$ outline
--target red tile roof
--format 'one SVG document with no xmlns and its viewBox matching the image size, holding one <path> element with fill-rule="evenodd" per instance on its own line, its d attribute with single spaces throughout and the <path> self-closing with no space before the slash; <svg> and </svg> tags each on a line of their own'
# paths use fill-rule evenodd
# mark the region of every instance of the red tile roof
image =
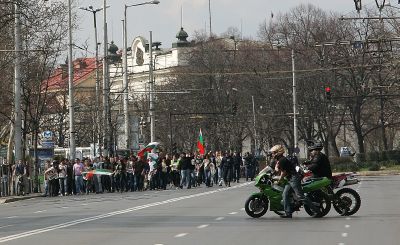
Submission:
<svg viewBox="0 0 400 245">
<path fill-rule="evenodd" d="M 96 58 L 79 58 L 74 60 L 73 64 L 74 68 L 74 72 L 73 85 L 76 86 L 87 79 L 96 69 Z M 48 91 L 60 90 L 64 90 L 68 88 L 68 65 L 62 65 L 56 69 L 50 77 L 42 82 L 43 90 L 47 87 Z M 102 65 L 99 60 L 99 69 L 101 70 Z"/>
</svg>

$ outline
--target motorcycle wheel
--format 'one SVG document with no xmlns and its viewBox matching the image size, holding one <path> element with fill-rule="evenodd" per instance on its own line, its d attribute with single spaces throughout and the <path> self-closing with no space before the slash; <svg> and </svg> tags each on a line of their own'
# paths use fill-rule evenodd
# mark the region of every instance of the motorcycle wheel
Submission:
<svg viewBox="0 0 400 245">
<path fill-rule="evenodd" d="M 317 191 L 319 192 L 315 192 L 309 193 L 307 197 L 313 202 L 319 204 L 319 211 L 318 213 L 314 213 L 309 207 L 305 205 L 304 208 L 307 213 L 308 214 L 312 217 L 318 218 L 323 217 L 328 214 L 331 208 L 331 202 L 329 196 L 325 193 L 321 191 Z"/>
<path fill-rule="evenodd" d="M 250 217 L 257 218 L 261 217 L 267 212 L 268 208 L 268 203 L 269 203 L 267 198 L 263 198 L 259 196 L 250 196 L 247 200 L 245 204 L 245 210 L 246 212 Z"/>
<path fill-rule="evenodd" d="M 344 216 L 349 216 L 355 214 L 359 209 L 361 205 L 361 200 L 360 196 L 356 190 L 349 188 L 342 188 L 335 193 L 335 201 L 333 202 L 333 206 L 336 211 L 340 214 Z"/>
</svg>

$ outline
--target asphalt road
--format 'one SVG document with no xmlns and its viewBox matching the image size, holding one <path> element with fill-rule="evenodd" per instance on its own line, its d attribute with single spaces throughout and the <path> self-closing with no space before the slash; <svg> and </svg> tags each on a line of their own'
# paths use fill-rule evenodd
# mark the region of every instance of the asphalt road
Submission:
<svg viewBox="0 0 400 245">
<path fill-rule="evenodd" d="M 363 244 L 396 245 L 400 244 L 400 176 L 383 176 L 379 177 L 361 177 L 361 184 L 352 186 L 360 192 L 362 199 L 362 206 L 358 213 L 350 217 L 341 217 L 333 210 L 324 218 L 311 218 L 303 211 L 296 213 L 293 219 L 282 219 L 270 211 L 262 218 L 254 219 L 247 216 L 243 208 L 246 199 L 250 193 L 257 190 L 252 183 L 244 183 L 236 184 L 230 188 L 205 187 L 188 190 L 151 191 L 138 193 L 115 193 L 96 195 L 30 199 L 11 203 L 0 204 L 0 243 L 9 244 L 110 244 L 114 245 L 131 244 L 150 245 L 227 244 L 231 245 L 240 244 L 275 244 L 284 245 L 303 244 L 312 245 L 316 244 L 356 245 Z"/>
</svg>

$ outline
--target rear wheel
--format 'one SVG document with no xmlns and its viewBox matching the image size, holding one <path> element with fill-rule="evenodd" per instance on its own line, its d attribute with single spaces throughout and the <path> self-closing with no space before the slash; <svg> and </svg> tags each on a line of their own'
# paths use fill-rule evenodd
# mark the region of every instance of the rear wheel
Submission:
<svg viewBox="0 0 400 245">
<path fill-rule="evenodd" d="M 258 218 L 261 217 L 267 212 L 268 208 L 268 203 L 269 203 L 268 199 L 260 196 L 250 196 L 247 200 L 245 204 L 245 210 L 248 215 L 254 218 Z"/>
<path fill-rule="evenodd" d="M 317 206 L 318 212 L 316 213 L 309 207 L 305 205 L 304 207 L 306 212 L 311 216 L 314 217 L 318 217 L 316 218 L 322 217 L 328 214 L 331 208 L 331 202 L 329 196 L 325 193 L 321 191 L 319 191 L 315 192 L 309 193 L 307 197 Z"/>
<path fill-rule="evenodd" d="M 356 190 L 349 188 L 343 188 L 341 189 L 335 193 L 335 199 L 333 203 L 333 206 L 336 211 L 340 214 L 344 216 L 349 216 L 355 214 L 359 209 L 361 205 L 361 200 L 360 196 Z"/>
</svg>

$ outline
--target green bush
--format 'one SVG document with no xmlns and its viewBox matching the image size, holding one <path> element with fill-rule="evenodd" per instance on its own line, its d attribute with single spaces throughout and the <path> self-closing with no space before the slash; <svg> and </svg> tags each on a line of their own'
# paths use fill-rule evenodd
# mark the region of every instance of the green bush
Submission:
<svg viewBox="0 0 400 245">
<path fill-rule="evenodd" d="M 366 161 L 369 162 L 378 162 L 379 160 L 380 154 L 381 153 L 377 152 L 373 151 L 375 152 L 370 152 L 366 153 Z"/>
<path fill-rule="evenodd" d="M 388 156 L 387 152 L 388 154 L 388 151 L 382 151 L 380 152 L 379 153 L 379 161 L 385 161 L 389 160 Z"/>
<path fill-rule="evenodd" d="M 388 161 L 383 161 L 379 162 L 379 164 L 380 166 L 391 167 L 395 166 L 397 163 L 397 161 L 393 160 L 386 160 Z"/>
<path fill-rule="evenodd" d="M 387 160 L 392 160 L 397 162 L 398 165 L 400 162 L 400 150 L 390 150 L 385 152 L 387 157 Z"/>
<path fill-rule="evenodd" d="M 333 165 L 349 164 L 353 164 L 356 162 L 354 162 L 352 157 L 329 157 L 330 163 Z"/>
<path fill-rule="evenodd" d="M 354 159 L 355 157 L 355 162 L 358 164 L 362 164 L 366 162 L 366 154 L 364 153 L 356 153 Z"/>
<path fill-rule="evenodd" d="M 332 171 L 335 172 L 354 172 L 359 171 L 360 167 L 355 163 L 349 163 L 347 164 L 342 164 L 332 165 Z"/>
<path fill-rule="evenodd" d="M 379 171 L 381 167 L 380 166 L 378 163 L 373 163 L 375 164 L 370 165 L 368 169 L 370 171 Z"/>
</svg>

